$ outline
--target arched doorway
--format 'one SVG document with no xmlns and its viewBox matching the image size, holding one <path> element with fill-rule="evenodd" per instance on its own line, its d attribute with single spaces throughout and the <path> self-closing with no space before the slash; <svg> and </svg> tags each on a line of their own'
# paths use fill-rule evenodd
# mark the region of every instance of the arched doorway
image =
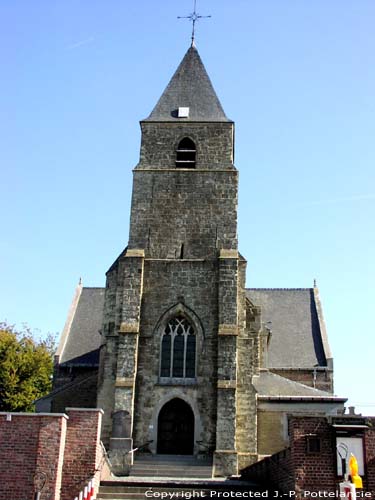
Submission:
<svg viewBox="0 0 375 500">
<path fill-rule="evenodd" d="M 184 401 L 178 398 L 174 398 L 163 406 L 159 413 L 158 420 L 157 453 L 164 454 L 177 454 L 186 455 L 193 454 L 194 444 L 194 414 L 190 406 Z"/>
</svg>

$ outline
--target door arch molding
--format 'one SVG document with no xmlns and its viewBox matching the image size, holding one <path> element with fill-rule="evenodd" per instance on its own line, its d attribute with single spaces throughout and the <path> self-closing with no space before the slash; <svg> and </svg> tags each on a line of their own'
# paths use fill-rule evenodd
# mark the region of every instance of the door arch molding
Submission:
<svg viewBox="0 0 375 500">
<path fill-rule="evenodd" d="M 162 454 L 187 455 L 192 455 L 194 451 L 194 434 L 195 420 L 193 411 L 190 405 L 180 398 L 173 398 L 166 403 L 161 409 L 158 416 L 157 443 L 157 453 Z"/>
<path fill-rule="evenodd" d="M 183 392 L 179 389 L 175 388 L 160 398 L 159 402 L 154 408 L 149 428 L 149 438 L 152 442 L 149 447 L 150 451 L 155 455 L 157 452 L 158 418 L 161 410 L 165 404 L 175 398 L 180 399 L 187 403 L 190 407 L 194 416 L 194 448 L 193 453 L 195 454 L 199 451 L 196 442 L 202 439 L 202 424 L 199 410 L 196 401 Z"/>
</svg>

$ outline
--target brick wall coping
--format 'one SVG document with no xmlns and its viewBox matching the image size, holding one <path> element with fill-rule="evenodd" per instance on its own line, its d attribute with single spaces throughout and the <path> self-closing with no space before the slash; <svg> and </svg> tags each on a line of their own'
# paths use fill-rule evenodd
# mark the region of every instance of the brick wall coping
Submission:
<svg viewBox="0 0 375 500">
<path fill-rule="evenodd" d="M 333 429 L 334 428 L 345 429 L 368 429 L 369 427 L 368 425 L 364 425 L 346 424 L 332 424 Z"/>
<path fill-rule="evenodd" d="M 68 415 L 64 413 L 52 413 L 42 412 L 38 413 L 24 412 L 8 412 L 0 412 L 0 416 L 4 415 L 5 416 L 9 415 L 13 416 L 17 416 L 40 417 L 52 417 L 50 418 L 63 417 L 69 419 Z M 104 411 L 100 408 L 84 408 L 68 407 L 65 411 L 90 412 L 96 412 L 104 414 Z"/>
<path fill-rule="evenodd" d="M 42 416 L 45 417 L 49 417 L 53 418 L 58 417 L 63 417 L 67 419 L 69 419 L 69 417 L 64 413 L 45 413 L 39 412 L 41 413 L 17 412 L 0 412 L 0 416 L 3 415 L 19 416 L 38 417 Z"/>
<path fill-rule="evenodd" d="M 88 412 L 97 412 L 103 414 L 104 414 L 104 410 L 100 408 L 84 408 L 72 407 L 68 407 L 67 406 L 66 411 L 71 411 Z"/>
</svg>

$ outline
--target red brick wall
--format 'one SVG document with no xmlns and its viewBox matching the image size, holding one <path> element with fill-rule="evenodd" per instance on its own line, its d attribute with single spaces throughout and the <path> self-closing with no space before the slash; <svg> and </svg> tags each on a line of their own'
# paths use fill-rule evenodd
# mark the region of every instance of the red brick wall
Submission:
<svg viewBox="0 0 375 500">
<path fill-rule="evenodd" d="M 289 421 L 289 431 L 291 447 L 291 455 L 296 477 L 295 488 L 297 492 L 306 491 L 322 491 L 333 492 L 337 490 L 336 469 L 336 454 L 335 445 L 333 438 L 332 429 L 325 418 L 317 418 L 309 417 L 305 418 L 293 417 Z M 321 451 L 318 453 L 307 453 L 307 437 L 311 435 L 321 439 Z"/>
<path fill-rule="evenodd" d="M 370 428 L 365 434 L 365 461 L 367 465 L 366 467 L 367 485 L 368 491 L 371 491 L 374 496 L 375 494 L 375 418 L 369 419 Z"/>
<path fill-rule="evenodd" d="M 272 368 L 270 371 L 281 376 L 314 388 L 314 369 L 300 369 L 296 370 L 290 369 L 291 370 Z M 315 383 L 315 388 L 329 392 L 333 393 L 333 370 L 323 370 L 325 371 L 318 370 L 315 374 L 316 378 Z"/>
<path fill-rule="evenodd" d="M 67 418 L 61 415 L 19 414 L 11 413 L 11 421 L 6 421 L 6 414 L 0 414 L 0 500 L 19 500 L 32 499 L 35 493 L 46 479 L 42 492 L 41 500 L 58 500 L 59 478 L 59 471 L 62 467 L 62 458 L 65 428 Z"/>
<path fill-rule="evenodd" d="M 289 447 L 288 449 L 284 450 L 248 467 L 242 471 L 241 477 L 247 480 L 253 480 L 263 484 L 270 489 L 274 488 L 276 490 L 285 493 L 295 490 L 295 479 L 291 457 L 291 451 Z"/>
<path fill-rule="evenodd" d="M 100 432 L 101 428 L 102 411 L 97 409 L 71 409 L 67 408 L 66 412 L 69 418 L 67 425 L 67 438 L 66 436 L 63 476 L 62 480 L 63 484 L 61 495 L 61 500 L 70 500 L 76 496 L 83 488 L 89 480 L 96 476 L 98 481 L 99 470 L 101 463 Z"/>
<path fill-rule="evenodd" d="M 100 444 L 100 435 L 102 411 L 97 409 L 67 409 L 67 416 L 62 414 L 37 414 L 11 413 L 11 421 L 7 421 L 4 413 L 0 413 L 0 500 L 32 500 L 35 492 L 40 491 L 45 479 L 45 484 L 41 491 L 41 500 L 72 500 L 94 476 L 96 480 L 96 490 L 99 484 L 102 461 L 102 452 Z"/>
<path fill-rule="evenodd" d="M 296 498 L 306 498 L 310 497 L 306 492 L 336 492 L 340 480 L 336 475 L 336 451 L 335 432 L 325 417 L 315 417 L 289 417 L 289 426 L 290 448 L 276 454 L 248 467 L 242 471 L 243 478 L 260 481 L 271 487 L 271 481 L 283 494 L 295 490 Z M 364 491 L 375 495 L 375 418 L 366 419 L 370 424 L 370 428 L 365 433 L 364 443 L 365 451 L 366 475 L 363 479 Z M 319 453 L 307 453 L 307 439 L 310 435 L 321 439 L 321 449 Z"/>
</svg>

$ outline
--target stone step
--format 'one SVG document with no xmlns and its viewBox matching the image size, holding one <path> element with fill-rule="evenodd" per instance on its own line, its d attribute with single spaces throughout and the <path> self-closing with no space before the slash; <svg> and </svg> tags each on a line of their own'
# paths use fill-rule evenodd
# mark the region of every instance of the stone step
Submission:
<svg viewBox="0 0 375 500">
<path fill-rule="evenodd" d="M 149 454 L 140 454 L 135 457 L 135 463 L 140 462 L 148 462 L 152 463 L 157 462 L 165 462 L 169 463 L 170 462 L 182 464 L 212 464 L 212 457 L 203 456 L 185 455 L 179 455 L 157 454 L 153 455 Z"/>
<path fill-rule="evenodd" d="M 153 478 L 157 477 L 170 478 L 203 478 L 211 478 L 212 474 L 211 469 L 204 471 L 188 471 L 190 470 L 183 471 L 176 469 L 163 470 L 157 469 L 150 470 L 139 470 L 131 472 L 130 477 Z"/>
<path fill-rule="evenodd" d="M 170 467 L 183 469 L 184 468 L 192 468 L 190 469 L 198 468 L 196 469 L 203 468 L 211 468 L 213 464 L 209 463 L 192 463 L 168 462 L 145 461 L 139 462 L 138 461 L 133 463 L 132 468 L 147 467 L 147 468 L 158 467 L 165 468 Z"/>
<path fill-rule="evenodd" d="M 148 499 L 155 500 L 194 500 L 195 498 L 216 499 L 223 499 L 231 497 L 230 492 L 259 492 L 265 491 L 260 487 L 253 483 L 247 482 L 224 480 L 221 481 L 212 479 L 188 481 L 182 480 L 139 481 L 139 483 L 133 483 L 129 481 L 106 481 L 102 482 L 96 500 L 144 500 Z"/>
<path fill-rule="evenodd" d="M 136 477 L 155 478 L 159 477 L 178 478 L 212 478 L 212 469 L 204 470 L 186 470 L 182 471 L 181 469 L 138 469 L 130 473 L 129 477 Z"/>
<path fill-rule="evenodd" d="M 118 500 L 122 499 L 135 500 L 143 500 L 149 498 L 153 500 L 168 500 L 166 499 L 173 500 L 183 499 L 191 495 L 191 499 L 198 498 L 210 498 L 210 490 L 196 489 L 182 488 L 184 489 L 176 488 L 161 488 L 161 489 L 152 487 L 142 488 L 117 488 L 111 487 L 103 488 L 101 487 L 97 496 L 97 500 L 105 499 L 110 500 Z"/>
<path fill-rule="evenodd" d="M 129 477 L 160 477 L 183 478 L 211 478 L 212 474 L 212 461 L 208 459 L 202 460 L 194 456 L 164 455 L 146 455 L 137 457 L 130 471 Z"/>
<path fill-rule="evenodd" d="M 194 470 L 194 469 L 198 470 L 201 469 L 207 470 L 212 468 L 211 464 L 181 464 L 177 462 L 136 462 L 132 465 L 131 469 L 137 469 L 141 468 L 146 469 L 154 469 L 158 468 L 163 469 L 179 469 L 183 470 L 189 469 Z"/>
<path fill-rule="evenodd" d="M 134 457 L 136 461 L 148 460 L 159 461 L 164 462 L 162 461 L 168 460 L 186 462 L 201 462 L 205 461 L 211 463 L 212 461 L 212 456 L 208 457 L 205 455 L 179 455 L 157 454 L 153 455 L 149 453 L 139 454 Z"/>
</svg>

